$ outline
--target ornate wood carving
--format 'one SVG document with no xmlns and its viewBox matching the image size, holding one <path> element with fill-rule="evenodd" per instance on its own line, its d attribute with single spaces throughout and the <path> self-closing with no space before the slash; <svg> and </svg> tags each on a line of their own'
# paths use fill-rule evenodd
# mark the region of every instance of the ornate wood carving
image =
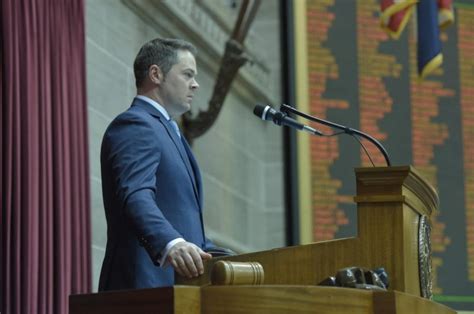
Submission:
<svg viewBox="0 0 474 314">
<path fill-rule="evenodd" d="M 419 219 L 418 244 L 419 273 L 420 279 L 420 288 L 421 296 L 431 300 L 433 296 L 432 289 L 432 281 L 431 248 L 431 227 L 429 217 L 425 215 L 421 215 Z"/>
</svg>

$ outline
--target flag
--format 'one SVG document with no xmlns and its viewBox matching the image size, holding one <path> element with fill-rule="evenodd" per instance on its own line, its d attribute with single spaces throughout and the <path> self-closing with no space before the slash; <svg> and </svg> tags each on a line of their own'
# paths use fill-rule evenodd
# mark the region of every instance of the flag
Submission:
<svg viewBox="0 0 474 314">
<path fill-rule="evenodd" d="M 394 39 L 398 39 L 411 15 L 413 11 L 414 6 L 417 2 L 417 0 L 382 0 L 380 4 L 381 4 L 381 10 L 380 23 L 382 28 Z"/>
<path fill-rule="evenodd" d="M 452 0 L 439 0 L 437 1 L 438 11 L 438 24 L 441 30 L 443 30 L 450 25 L 454 23 L 454 13 L 452 4 Z"/>
<path fill-rule="evenodd" d="M 380 0 L 381 10 L 381 26 L 392 38 L 396 39 L 399 37 L 412 13 L 415 3 L 417 7 L 418 58 L 418 70 L 419 76 L 423 79 L 441 65 L 443 61 L 443 57 L 441 51 L 441 45 L 439 33 L 454 22 L 454 13 L 452 4 L 452 0 Z"/>
<path fill-rule="evenodd" d="M 430 73 L 432 72 L 442 64 L 443 58 L 441 51 L 441 45 L 439 33 L 438 16 L 438 7 L 436 2 L 432 0 L 420 0 L 417 6 L 417 22 L 418 44 L 418 70 L 419 76 L 423 79 Z"/>
</svg>

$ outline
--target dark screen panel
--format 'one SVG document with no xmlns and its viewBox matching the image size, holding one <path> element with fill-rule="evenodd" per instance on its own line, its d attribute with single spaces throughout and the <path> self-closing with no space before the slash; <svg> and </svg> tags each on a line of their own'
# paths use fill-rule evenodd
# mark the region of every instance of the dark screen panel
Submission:
<svg viewBox="0 0 474 314">
<path fill-rule="evenodd" d="M 413 16 L 399 39 L 393 40 L 381 30 L 379 20 L 379 2 L 375 0 L 307 0 L 306 4 L 309 101 L 310 114 L 361 130 L 380 140 L 391 156 L 392 165 L 413 165 L 439 192 L 440 208 L 432 217 L 433 280 L 435 299 L 457 309 L 474 310 L 474 223 L 474 1 L 455 2 L 456 23 L 441 34 L 444 60 L 443 66 L 423 81 L 418 80 L 416 58 L 416 30 Z M 313 240 L 318 241 L 356 235 L 355 208 L 351 197 L 355 194 L 354 167 L 371 165 L 369 159 L 354 139 L 345 135 L 331 138 L 312 137 L 310 142 L 312 190 Z M 386 165 L 383 156 L 372 144 L 364 142 L 375 165 Z M 328 133 L 335 132 L 319 125 L 312 125 Z"/>
</svg>

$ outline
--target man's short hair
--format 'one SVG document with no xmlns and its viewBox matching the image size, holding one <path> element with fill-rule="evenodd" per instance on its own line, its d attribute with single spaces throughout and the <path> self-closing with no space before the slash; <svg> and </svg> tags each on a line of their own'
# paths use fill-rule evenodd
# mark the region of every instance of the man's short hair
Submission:
<svg viewBox="0 0 474 314">
<path fill-rule="evenodd" d="M 146 43 L 142 46 L 135 59 L 134 64 L 134 72 L 137 89 L 142 83 L 148 74 L 148 71 L 151 65 L 155 64 L 160 68 L 165 77 L 174 64 L 178 63 L 178 50 L 186 50 L 190 52 L 194 55 L 196 55 L 197 51 L 195 47 L 189 42 L 179 39 L 170 39 L 156 38 Z"/>
</svg>

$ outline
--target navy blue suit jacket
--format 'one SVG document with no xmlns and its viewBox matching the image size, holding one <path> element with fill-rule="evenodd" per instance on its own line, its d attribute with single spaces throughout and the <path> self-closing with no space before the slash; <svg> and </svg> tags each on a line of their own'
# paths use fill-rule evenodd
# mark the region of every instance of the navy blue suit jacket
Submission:
<svg viewBox="0 0 474 314">
<path fill-rule="evenodd" d="M 157 266 L 157 260 L 168 242 L 179 237 L 204 249 L 206 245 L 202 215 L 202 198 L 201 179 L 198 167 L 190 148 L 183 137 L 180 138 L 168 120 L 157 110 L 149 104 L 139 99 L 135 99 L 130 108 L 115 119 L 106 130 L 102 143 L 101 154 L 102 189 L 107 222 L 107 245 L 99 282 L 99 291 L 169 286 L 174 284 L 174 271 L 171 266 L 164 268 Z"/>
</svg>

